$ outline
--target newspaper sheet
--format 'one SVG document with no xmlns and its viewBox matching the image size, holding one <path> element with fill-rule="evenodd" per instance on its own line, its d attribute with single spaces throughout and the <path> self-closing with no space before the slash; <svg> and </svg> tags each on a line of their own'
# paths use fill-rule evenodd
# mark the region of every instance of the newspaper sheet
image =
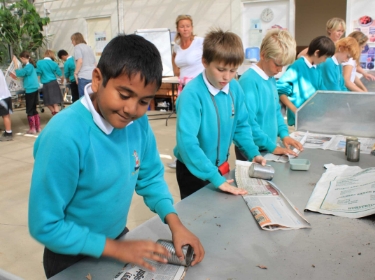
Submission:
<svg viewBox="0 0 375 280">
<path fill-rule="evenodd" d="M 316 185 L 305 209 L 307 210 L 344 217 L 354 218 L 358 218 L 370 215 L 375 214 L 375 169 L 374 167 L 363 169 L 357 166 L 338 165 L 328 164 L 324 166 L 328 168 Z"/>
<path fill-rule="evenodd" d="M 267 153 L 264 157 L 267 161 L 271 161 L 276 162 L 285 163 L 289 162 L 289 159 L 294 158 L 297 156 L 289 155 L 275 155 L 271 153 Z M 299 139 L 298 140 L 302 145 L 303 147 L 305 143 L 308 136 L 309 132 L 307 132 L 303 134 L 305 135 Z M 293 150 L 298 156 L 300 152 L 297 148 L 294 148 Z"/>
<path fill-rule="evenodd" d="M 139 267 L 133 264 L 126 264 L 122 270 L 117 274 L 113 280 L 181 280 L 184 278 L 187 267 L 170 264 L 166 264 L 160 263 L 154 261 L 148 260 L 151 265 L 157 269 L 153 272 L 149 270 Z"/>
<path fill-rule="evenodd" d="M 339 151 L 345 152 L 346 140 L 347 136 L 339 135 L 330 135 L 320 134 L 308 133 L 307 139 L 304 145 L 305 148 L 320 149 L 328 150 Z M 358 141 L 361 143 L 360 148 L 360 152 L 364 154 L 370 154 L 371 150 L 375 143 L 375 138 L 368 138 L 358 137 Z M 300 132 L 295 132 L 289 135 L 294 139 L 298 140 L 302 139 L 306 132 Z"/>
<path fill-rule="evenodd" d="M 297 209 L 272 182 L 260 179 L 250 178 L 248 175 L 248 170 L 252 162 L 236 161 L 235 178 L 236 178 L 237 186 L 247 190 L 249 194 L 242 195 L 252 214 L 262 229 L 271 231 L 278 230 L 287 230 L 305 228 L 310 228 L 310 225 Z"/>
<path fill-rule="evenodd" d="M 6 71 L 5 76 L 6 82 L 9 90 L 14 93 L 14 92 L 19 91 L 24 89 L 23 84 L 23 79 L 21 78 L 17 78 L 15 72 L 16 68 L 13 61 L 12 61 L 10 65 Z M 22 64 L 19 60 L 18 63 L 18 69 L 22 68 Z"/>
</svg>

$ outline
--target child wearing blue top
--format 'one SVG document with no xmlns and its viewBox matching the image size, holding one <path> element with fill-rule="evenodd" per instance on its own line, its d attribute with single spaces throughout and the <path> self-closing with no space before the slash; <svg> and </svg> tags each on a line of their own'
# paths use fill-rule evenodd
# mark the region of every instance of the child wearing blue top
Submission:
<svg viewBox="0 0 375 280">
<path fill-rule="evenodd" d="M 38 78 L 36 72 L 35 63 L 30 56 L 30 52 L 24 51 L 20 53 L 20 59 L 24 66 L 22 69 L 18 69 L 18 62 L 17 58 L 13 55 L 13 62 L 16 68 L 15 72 L 17 77 L 23 77 L 23 85 L 25 90 L 26 110 L 29 125 L 29 129 L 26 133 L 33 134 L 41 131 L 40 122 L 40 118 L 38 112 L 36 108 L 39 100 L 38 92 L 39 84 Z"/>
<path fill-rule="evenodd" d="M 72 101 L 73 103 L 79 99 L 78 85 L 77 85 L 74 74 L 75 70 L 75 61 L 73 56 L 69 56 L 69 54 L 64 50 L 60 50 L 58 53 L 58 57 L 62 60 L 64 61 L 64 75 L 67 83 L 69 83 L 71 93 L 72 97 Z"/>
<path fill-rule="evenodd" d="M 290 64 L 294 61 L 296 53 L 296 45 L 295 41 L 288 31 L 277 29 L 271 29 L 266 35 L 261 43 L 260 52 L 260 61 L 255 65 L 253 65 L 240 77 L 239 82 L 245 94 L 245 102 L 249 115 L 249 123 L 251 127 L 255 144 L 262 150 L 266 150 L 274 154 L 290 154 L 296 156 L 297 154 L 289 148 L 293 146 L 300 150 L 304 149 L 300 143 L 289 136 L 288 129 L 281 113 L 279 99 L 274 76 L 281 72 L 284 65 Z M 236 146 L 235 148 L 237 160 L 246 160 L 246 158 Z M 285 148 L 277 146 L 277 136 L 283 141 Z"/>
<path fill-rule="evenodd" d="M 213 30 L 206 35 L 203 46 L 203 55 L 202 60 L 205 70 L 185 86 L 176 103 L 177 109 L 177 127 L 176 132 L 177 144 L 174 150 L 174 154 L 177 159 L 176 174 L 182 200 L 186 197 L 210 183 L 220 190 L 234 194 L 246 194 L 245 190 L 230 185 L 233 180 L 228 180 L 222 175 L 230 169 L 227 162 L 230 146 L 233 141 L 249 159 L 264 165 L 266 161 L 260 154 L 258 148 L 253 141 L 250 126 L 248 122 L 248 114 L 244 102 L 244 94 L 238 82 L 234 80 L 238 66 L 244 61 L 244 53 L 241 39 L 236 34 L 219 30 Z"/>
<path fill-rule="evenodd" d="M 43 261 L 46 274 L 48 278 L 68 267 L 86 256 L 98 257 L 103 256 L 115 258 L 123 262 L 131 263 L 155 270 L 145 259 L 166 263 L 167 250 L 155 242 L 143 240 L 117 240 L 127 232 L 126 224 L 128 212 L 134 191 L 143 197 L 146 205 L 160 216 L 161 220 L 170 227 L 177 256 L 183 259 L 182 246 L 189 244 L 194 248 L 195 256 L 192 266 L 203 260 L 204 250 L 198 238 L 185 228 L 179 219 L 173 206 L 173 200 L 163 176 L 164 170 L 157 150 L 155 138 L 145 114 L 151 101 L 161 84 L 162 76 L 162 64 L 160 55 L 155 46 L 142 37 L 135 35 L 119 35 L 108 43 L 103 52 L 97 68 L 93 71 L 92 84 L 88 85 L 82 98 L 54 117 L 48 124 L 35 142 L 34 151 L 35 161 L 31 184 L 29 204 L 29 227 L 31 235 L 45 246 Z M 63 169 L 64 176 L 60 176 Z"/>
<path fill-rule="evenodd" d="M 53 116 L 59 112 L 59 106 L 62 102 L 62 95 L 56 76 L 62 77 L 61 71 L 58 65 L 55 61 L 55 56 L 54 52 L 50 50 L 46 50 L 44 54 L 44 59 L 37 62 L 37 73 L 39 77 L 40 75 L 40 80 L 43 85 L 43 101 L 44 105 L 48 107 Z"/>
<path fill-rule="evenodd" d="M 338 91 L 348 91 L 345 85 L 345 82 L 343 74 L 343 68 L 342 63 L 348 62 L 349 58 L 354 58 L 356 61 L 359 57 L 360 53 L 358 42 L 354 38 L 350 37 L 346 37 L 336 42 L 336 51 L 334 55 L 330 58 L 328 58 L 325 62 L 320 64 L 317 68 L 321 71 L 324 88 L 325 90 Z"/>
<path fill-rule="evenodd" d="M 309 45 L 307 54 L 302 56 L 289 66 L 285 72 L 276 83 L 280 100 L 287 108 L 287 117 L 288 125 L 295 125 L 295 114 L 298 108 L 314 94 L 317 90 L 324 89 L 323 86 L 322 79 L 320 71 L 316 68 L 318 64 L 323 62 L 328 58 L 335 54 L 335 46 L 331 39 L 325 36 L 319 36 L 311 41 L 310 45 Z"/>
</svg>

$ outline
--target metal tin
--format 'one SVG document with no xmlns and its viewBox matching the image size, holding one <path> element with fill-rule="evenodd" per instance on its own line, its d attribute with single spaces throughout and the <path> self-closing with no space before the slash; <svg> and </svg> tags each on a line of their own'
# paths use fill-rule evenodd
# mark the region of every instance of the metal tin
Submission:
<svg viewBox="0 0 375 280">
<path fill-rule="evenodd" d="M 253 163 L 249 168 L 248 173 L 249 176 L 253 178 L 258 178 L 268 180 L 272 180 L 274 175 L 275 171 L 273 167 L 268 165 L 264 166 L 261 166 L 263 165 L 257 163 Z"/>
<path fill-rule="evenodd" d="M 353 136 L 350 136 L 346 137 L 346 144 L 345 151 L 345 155 L 347 155 L 347 149 L 349 140 L 350 141 L 358 141 L 358 138 Z"/>
<path fill-rule="evenodd" d="M 356 141 L 349 141 L 347 144 L 347 160 L 351 162 L 358 162 L 360 158 L 360 142 Z"/>
<path fill-rule="evenodd" d="M 167 258 L 169 264 L 173 264 L 186 266 L 186 267 L 190 266 L 194 256 L 194 252 L 193 248 L 189 245 L 186 245 L 182 247 L 182 251 L 184 255 L 184 260 L 181 261 L 177 256 L 175 250 L 173 243 L 173 241 L 169 240 L 160 239 L 155 242 L 165 247 L 170 253 L 170 257 Z"/>
</svg>

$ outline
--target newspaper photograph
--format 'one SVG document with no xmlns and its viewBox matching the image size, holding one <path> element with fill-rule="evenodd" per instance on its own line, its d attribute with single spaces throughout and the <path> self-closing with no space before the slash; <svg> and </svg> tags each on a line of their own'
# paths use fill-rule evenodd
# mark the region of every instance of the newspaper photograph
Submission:
<svg viewBox="0 0 375 280">
<path fill-rule="evenodd" d="M 113 280 L 181 280 L 184 278 L 187 268 L 188 267 L 170 264 L 165 264 L 149 260 L 147 260 L 152 266 L 156 268 L 155 272 L 140 267 L 133 264 L 126 264 L 121 271 L 117 274 Z"/>
<path fill-rule="evenodd" d="M 11 92 L 14 92 L 19 91 L 24 89 L 23 84 L 23 79 L 21 78 L 17 78 L 15 72 L 16 69 L 13 60 L 10 65 L 6 71 L 5 76 L 6 81 L 8 88 Z M 21 68 L 22 68 L 22 64 L 19 60 L 18 62 L 18 69 Z"/>
<path fill-rule="evenodd" d="M 320 149 L 338 151 L 345 152 L 346 140 L 347 136 L 339 135 L 329 135 L 309 133 L 307 131 L 308 135 L 306 141 L 303 148 Z M 358 137 L 358 141 L 360 142 L 360 153 L 366 154 L 370 154 L 373 147 L 375 143 L 375 138 L 368 138 Z M 290 134 L 290 137 L 299 141 L 304 137 L 306 133 L 297 131 Z"/>
<path fill-rule="evenodd" d="M 272 231 L 277 230 L 287 230 L 305 228 L 309 228 L 311 227 L 307 220 L 303 217 L 296 207 L 290 202 L 275 184 L 269 181 L 249 177 L 248 170 L 252 163 L 250 162 L 240 161 L 236 160 L 235 176 L 236 182 L 238 187 L 247 190 L 248 194 L 242 196 L 255 219 L 261 228 L 264 230 Z"/>
<path fill-rule="evenodd" d="M 357 166 L 338 165 L 328 164 L 324 167 L 328 168 L 316 185 L 305 209 L 307 210 L 344 217 L 353 218 L 359 218 L 374 214 L 375 214 L 375 169 L 374 167 L 363 169 Z"/>
</svg>

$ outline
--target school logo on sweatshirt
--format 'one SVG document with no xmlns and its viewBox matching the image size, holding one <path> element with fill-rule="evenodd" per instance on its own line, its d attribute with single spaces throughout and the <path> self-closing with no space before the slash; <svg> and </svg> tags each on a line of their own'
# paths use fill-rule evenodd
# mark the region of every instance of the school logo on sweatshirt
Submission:
<svg viewBox="0 0 375 280">
<path fill-rule="evenodd" d="M 136 150 L 134 150 L 133 155 L 135 159 L 134 173 L 138 171 L 140 166 L 140 162 L 139 157 Z"/>
</svg>

